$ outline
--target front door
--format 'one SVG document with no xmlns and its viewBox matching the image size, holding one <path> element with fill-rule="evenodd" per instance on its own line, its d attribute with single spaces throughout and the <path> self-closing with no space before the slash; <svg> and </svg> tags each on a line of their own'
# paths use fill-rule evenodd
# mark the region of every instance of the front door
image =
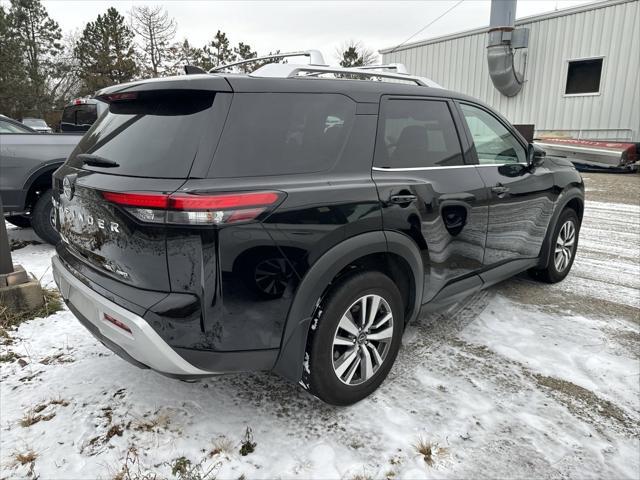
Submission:
<svg viewBox="0 0 640 480">
<path fill-rule="evenodd" d="M 421 250 L 425 274 L 423 303 L 427 302 L 446 286 L 464 277 L 473 277 L 474 272 L 482 268 L 488 215 L 487 190 L 475 166 L 466 163 L 462 145 L 467 145 L 466 140 L 461 144 L 453 116 L 457 114 L 454 104 L 446 99 L 407 97 L 383 97 L 379 118 L 373 174 L 383 209 L 383 229 L 400 232 L 412 238 Z"/>
<path fill-rule="evenodd" d="M 514 260 L 536 258 L 539 254 L 554 208 L 554 204 L 557 199 L 552 172 L 543 165 L 536 168 L 529 167 L 527 163 L 527 151 L 525 143 L 512 131 L 510 126 L 486 109 L 478 105 L 460 101 L 459 106 L 467 128 L 467 133 L 474 146 L 472 155 L 477 157 L 477 169 L 489 191 L 490 199 L 489 217 L 484 266 L 488 267 Z"/>
</svg>

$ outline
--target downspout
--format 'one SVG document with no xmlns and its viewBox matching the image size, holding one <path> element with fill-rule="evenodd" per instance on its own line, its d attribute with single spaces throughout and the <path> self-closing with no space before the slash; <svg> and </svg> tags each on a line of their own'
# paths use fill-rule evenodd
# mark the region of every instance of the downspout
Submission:
<svg viewBox="0 0 640 480">
<path fill-rule="evenodd" d="M 529 30 L 525 28 L 515 29 L 515 17 L 517 0 L 492 0 L 490 22 L 488 33 L 487 61 L 490 76 L 495 88 L 507 97 L 512 97 L 519 93 L 524 83 L 524 72 L 517 72 L 514 63 L 514 50 L 527 47 Z"/>
</svg>

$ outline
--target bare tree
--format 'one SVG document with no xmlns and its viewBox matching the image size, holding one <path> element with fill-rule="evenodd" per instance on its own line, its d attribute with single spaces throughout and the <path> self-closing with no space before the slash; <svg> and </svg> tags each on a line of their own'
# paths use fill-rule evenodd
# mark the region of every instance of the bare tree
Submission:
<svg viewBox="0 0 640 480">
<path fill-rule="evenodd" d="M 341 46 L 337 48 L 335 53 L 340 65 L 343 67 L 356 67 L 375 64 L 378 60 L 378 55 L 372 50 L 363 45 L 363 43 L 359 41 L 349 40 L 350 41 L 343 42 Z"/>
<path fill-rule="evenodd" d="M 176 23 L 174 19 L 169 17 L 168 12 L 159 6 L 150 7 L 148 6 L 135 6 L 131 11 L 132 28 L 142 41 L 141 47 L 144 52 L 146 57 L 146 61 L 150 62 L 149 73 L 154 77 L 158 77 L 163 71 L 163 63 L 168 55 L 171 41 L 175 35 L 176 31 Z"/>
</svg>

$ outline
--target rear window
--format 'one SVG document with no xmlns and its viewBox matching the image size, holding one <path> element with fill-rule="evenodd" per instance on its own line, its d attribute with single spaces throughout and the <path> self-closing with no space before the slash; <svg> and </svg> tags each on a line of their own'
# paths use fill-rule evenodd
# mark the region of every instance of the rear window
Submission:
<svg viewBox="0 0 640 480">
<path fill-rule="evenodd" d="M 197 153 L 204 134 L 212 129 L 211 115 L 214 92 L 187 91 L 171 92 L 142 92 L 136 99 L 111 103 L 108 110 L 85 135 L 70 158 L 69 163 L 77 167 L 113 174 L 132 176 L 167 178 L 186 178 Z M 103 167 L 83 165 L 81 160 L 75 157 L 81 153 L 95 155 L 119 163 L 117 167 Z"/>
<path fill-rule="evenodd" d="M 97 119 L 97 106 L 94 104 L 83 104 L 81 105 L 77 105 L 65 107 L 62 117 L 62 122 L 64 123 L 76 125 L 92 125 Z"/>
<path fill-rule="evenodd" d="M 338 94 L 267 93 L 244 93 L 235 95 L 224 131 L 209 174 L 210 177 L 229 177 L 298 174 L 328 170 L 336 163 L 346 142 L 355 117 L 355 103 L 347 97 Z"/>
</svg>

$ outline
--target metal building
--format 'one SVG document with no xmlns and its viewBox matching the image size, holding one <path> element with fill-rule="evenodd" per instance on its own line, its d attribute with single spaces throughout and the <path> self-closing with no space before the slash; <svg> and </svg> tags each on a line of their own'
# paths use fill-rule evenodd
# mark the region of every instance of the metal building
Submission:
<svg viewBox="0 0 640 480">
<path fill-rule="evenodd" d="M 471 95 L 494 107 L 515 124 L 534 124 L 537 137 L 569 137 L 577 139 L 604 139 L 640 142 L 640 2 L 636 0 L 609 0 L 515 20 L 516 29 L 528 30 L 528 45 L 525 37 L 526 48 L 513 50 L 515 67 L 524 77 L 522 88 L 513 96 L 506 96 L 495 87 L 488 70 L 487 49 L 489 43 L 488 28 L 481 28 L 382 50 L 383 63 L 404 63 L 412 74 L 428 77 L 446 88 Z"/>
</svg>

